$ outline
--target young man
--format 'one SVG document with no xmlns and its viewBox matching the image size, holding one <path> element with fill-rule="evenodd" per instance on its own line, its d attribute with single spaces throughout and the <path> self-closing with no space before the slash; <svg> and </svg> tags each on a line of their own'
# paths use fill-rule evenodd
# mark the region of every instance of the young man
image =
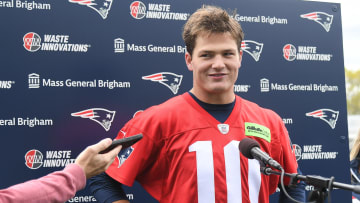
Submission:
<svg viewBox="0 0 360 203">
<path fill-rule="evenodd" d="M 184 27 L 183 38 L 187 47 L 185 58 L 188 69 L 193 72 L 193 88 L 185 94 L 170 99 L 162 104 L 150 108 L 136 116 L 123 127 L 117 138 L 143 133 L 144 138 L 132 147 L 127 150 L 109 168 L 101 178 L 97 178 L 90 184 L 95 196 L 100 202 L 128 202 L 115 194 L 119 188 L 116 182 L 130 186 L 137 180 L 155 199 L 162 203 L 193 202 L 197 203 L 234 202 L 259 202 L 264 203 L 269 201 L 269 195 L 275 191 L 279 181 L 279 176 L 265 176 L 260 173 L 260 165 L 258 161 L 245 158 L 239 151 L 238 146 L 240 141 L 247 136 L 260 143 L 262 149 L 281 164 L 287 173 L 297 173 L 297 162 L 291 149 L 288 134 L 280 117 L 272 111 L 260 107 L 256 104 L 236 96 L 234 92 L 234 84 L 237 79 L 242 58 L 241 43 L 243 39 L 242 27 L 222 9 L 211 6 L 207 6 L 196 11 L 189 19 Z"/>
</svg>

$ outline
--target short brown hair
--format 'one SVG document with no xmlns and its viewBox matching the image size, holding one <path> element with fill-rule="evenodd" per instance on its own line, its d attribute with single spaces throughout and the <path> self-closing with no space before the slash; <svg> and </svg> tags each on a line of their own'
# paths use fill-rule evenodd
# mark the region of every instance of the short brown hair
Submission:
<svg viewBox="0 0 360 203">
<path fill-rule="evenodd" d="M 244 34 L 240 24 L 227 13 L 224 9 L 214 6 L 209 6 L 205 5 L 193 13 L 185 24 L 183 30 L 182 36 L 184 41 L 187 48 L 187 52 L 191 55 L 195 46 L 195 42 L 197 37 L 200 33 L 209 33 L 207 34 L 216 33 L 224 33 L 229 32 L 236 42 L 239 50 L 241 49 L 241 43 L 244 37 Z"/>
</svg>

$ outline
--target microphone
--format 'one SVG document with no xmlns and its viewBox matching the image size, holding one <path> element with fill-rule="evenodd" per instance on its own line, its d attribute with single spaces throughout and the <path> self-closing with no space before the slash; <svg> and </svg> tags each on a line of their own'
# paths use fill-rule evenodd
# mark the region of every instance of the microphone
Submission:
<svg viewBox="0 0 360 203">
<path fill-rule="evenodd" d="M 254 158 L 260 162 L 262 162 L 269 165 L 274 168 L 279 169 L 277 170 L 282 170 L 282 166 L 276 161 L 270 157 L 267 153 L 261 150 L 260 147 L 259 143 L 255 140 L 248 138 L 244 138 L 244 139 L 240 141 L 239 148 L 240 152 L 246 157 L 249 159 L 254 159 Z"/>
</svg>

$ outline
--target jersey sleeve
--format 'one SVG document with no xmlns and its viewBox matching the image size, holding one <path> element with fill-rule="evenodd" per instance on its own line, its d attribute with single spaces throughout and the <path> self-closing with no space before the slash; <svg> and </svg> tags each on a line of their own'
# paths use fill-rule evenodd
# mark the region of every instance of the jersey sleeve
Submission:
<svg viewBox="0 0 360 203">
<path fill-rule="evenodd" d="M 294 152 L 292 149 L 290 138 L 287 130 L 282 121 L 281 124 L 281 135 L 280 133 L 281 138 L 281 142 L 283 154 L 282 159 L 282 164 L 285 171 L 285 172 L 290 173 L 297 173 L 297 170 L 298 166 Z"/>
<path fill-rule="evenodd" d="M 296 160 L 295 155 L 292 149 L 290 140 L 288 132 L 280 116 L 271 110 L 267 109 L 267 116 L 271 120 L 269 125 L 271 129 L 271 137 L 270 152 L 270 156 L 274 158 L 283 168 L 286 173 L 296 173 L 297 171 L 298 165 Z M 277 187 L 281 182 L 280 175 L 269 175 L 269 190 L 271 195 L 275 191 Z M 290 181 L 290 177 L 284 176 L 284 185 L 289 185 Z"/>
<path fill-rule="evenodd" d="M 116 138 L 117 139 L 132 136 L 138 134 L 143 134 L 143 138 L 132 146 L 122 150 L 114 161 L 107 170 L 106 173 L 115 180 L 127 186 L 133 186 L 134 181 L 138 181 L 152 196 L 156 198 L 160 196 L 161 192 L 161 183 L 163 175 L 163 162 L 161 156 L 162 145 L 161 132 L 158 132 L 157 122 L 142 113 L 138 116 L 137 116 L 127 123 L 121 130 Z"/>
<path fill-rule="evenodd" d="M 277 132 L 279 137 L 278 137 L 281 146 L 279 147 L 281 150 L 281 154 L 279 162 L 282 166 L 285 172 L 288 173 L 297 173 L 298 165 L 294 152 L 292 149 L 291 143 L 290 139 L 289 134 L 285 126 L 280 117 L 279 116 L 278 126 L 279 124 L 278 132 Z M 290 177 L 285 176 L 284 179 L 284 183 L 285 185 L 289 185 L 290 181 Z M 277 183 L 280 184 L 280 183 L 281 182 Z"/>
</svg>

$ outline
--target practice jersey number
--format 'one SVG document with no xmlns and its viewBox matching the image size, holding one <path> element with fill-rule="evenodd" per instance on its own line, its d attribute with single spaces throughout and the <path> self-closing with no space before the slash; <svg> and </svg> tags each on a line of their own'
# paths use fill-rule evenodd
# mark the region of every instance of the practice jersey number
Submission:
<svg viewBox="0 0 360 203">
<path fill-rule="evenodd" d="M 189 152 L 196 152 L 198 199 L 198 203 L 215 203 L 215 194 L 214 171 L 214 166 L 212 145 L 212 141 L 198 141 L 189 146 Z M 224 147 L 224 154 L 226 175 L 227 197 L 228 203 L 237 203 L 242 201 L 241 182 L 241 178 L 240 155 L 238 147 L 240 142 L 238 141 L 232 141 Z M 248 172 L 249 192 L 249 196 L 251 203 L 257 203 L 261 184 L 260 166 L 257 160 L 248 160 Z"/>
</svg>

